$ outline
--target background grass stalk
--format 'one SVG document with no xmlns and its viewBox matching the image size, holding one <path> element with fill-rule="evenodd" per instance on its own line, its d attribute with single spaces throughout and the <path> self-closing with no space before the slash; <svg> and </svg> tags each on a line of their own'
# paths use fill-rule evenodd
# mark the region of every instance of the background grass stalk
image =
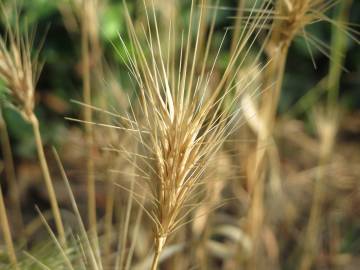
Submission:
<svg viewBox="0 0 360 270">
<path fill-rule="evenodd" d="M 21 211 L 21 206 L 20 195 L 18 185 L 16 180 L 16 176 L 14 163 L 9 136 L 6 124 L 3 117 L 2 107 L 0 104 L 0 136 L 2 152 L 5 164 L 5 171 L 7 180 L 9 187 L 9 192 L 11 203 L 11 207 L 14 211 L 15 220 L 15 224 L 16 228 L 20 230 L 22 236 L 24 232 L 24 226 L 23 219 Z"/>
<path fill-rule="evenodd" d="M 0 190 L 0 222 L 3 233 L 4 238 L 10 262 L 13 268 L 13 269 L 20 270 L 19 265 L 18 267 L 17 259 L 12 238 L 8 220 L 2 192 L 1 187 Z"/>
<path fill-rule="evenodd" d="M 42 141 L 39 124 L 37 117 L 33 113 L 28 117 L 29 121 L 32 126 L 35 138 L 35 142 L 37 150 L 40 165 L 44 179 L 50 202 L 51 208 L 53 213 L 56 226 L 59 237 L 59 240 L 62 245 L 65 245 L 66 241 L 64 228 L 61 217 L 60 211 L 56 197 L 55 191 L 52 182 L 49 170 L 44 151 Z"/>
<path fill-rule="evenodd" d="M 264 217 L 264 196 L 266 176 L 270 168 L 266 158 L 267 154 L 269 154 L 268 147 L 276 147 L 269 145 L 273 131 L 283 81 L 288 50 L 289 46 L 289 42 L 285 42 L 279 49 L 275 51 L 275 54 L 270 56 L 271 61 L 265 71 L 265 89 L 268 89 L 262 94 L 261 101 L 260 113 L 265 128 L 257 134 L 256 152 L 254 165 L 250 167 L 249 174 L 248 172 L 252 193 L 252 202 L 249 215 L 250 219 L 250 223 L 249 227 L 254 244 L 254 255 L 251 259 L 250 265 L 250 269 L 254 269 L 257 259 L 256 250 L 258 247 L 258 240 Z"/>
<path fill-rule="evenodd" d="M 320 158 L 319 167 L 316 178 L 310 215 L 307 227 L 304 248 L 299 269 L 302 270 L 306 270 L 311 269 L 317 254 L 318 244 L 319 228 L 321 228 L 321 214 L 324 201 L 326 197 L 325 186 L 325 177 L 326 175 L 325 166 L 329 164 L 333 155 L 338 127 L 335 122 L 334 127 L 335 129 L 329 138 L 329 140 L 323 139 L 324 149 L 321 153 Z M 327 78 L 328 88 L 326 117 L 328 117 L 330 121 L 338 111 L 339 103 L 339 88 L 342 71 L 343 66 L 347 49 L 347 38 L 343 31 L 338 27 L 332 26 L 331 58 L 332 60 L 330 64 L 329 75 Z M 343 0 L 337 9 L 337 24 L 344 26 L 346 25 L 352 0 Z"/>
<path fill-rule="evenodd" d="M 266 132 L 268 133 L 263 135 L 266 136 L 271 135 L 273 129 L 280 96 L 283 83 L 286 62 L 290 43 L 286 42 L 287 43 L 280 47 L 278 52 L 276 52 L 270 56 L 270 62 L 268 67 L 265 71 L 265 89 L 269 89 L 263 93 L 261 100 L 262 100 L 261 109 L 263 120 L 266 125 Z"/>
<path fill-rule="evenodd" d="M 114 236 L 112 232 L 113 226 L 113 217 L 115 201 L 115 190 L 114 183 L 112 175 L 111 176 L 109 172 L 107 175 L 107 185 L 105 209 L 104 222 L 104 227 L 105 232 L 104 241 L 104 250 L 105 258 L 106 258 L 110 259 L 111 251 L 111 247 L 112 239 Z"/>
<path fill-rule="evenodd" d="M 301 260 L 299 270 L 307 270 L 311 269 L 315 256 L 317 252 L 316 249 L 318 245 L 318 237 L 320 225 L 321 215 L 321 210 L 325 196 L 324 183 L 325 169 L 325 165 L 329 164 L 330 158 L 330 153 L 326 154 L 324 152 L 321 156 L 320 164 L 315 181 L 313 200 L 308 224 L 307 226 L 305 239 L 304 244 L 304 248 L 303 255 Z"/>
<path fill-rule="evenodd" d="M 339 96 L 340 78 L 343 70 L 342 69 L 344 62 L 348 43 L 348 39 L 346 34 L 339 27 L 345 27 L 348 21 L 350 9 L 352 4 L 352 0 L 343 0 L 337 8 L 338 16 L 337 21 L 338 27 L 332 25 L 331 55 L 331 59 L 330 68 L 328 79 L 328 103 L 327 105 L 329 109 L 333 106 L 337 106 Z"/>
<path fill-rule="evenodd" d="M 243 0 L 239 0 L 238 3 L 237 9 L 235 22 L 234 26 L 234 30 L 232 36 L 230 51 L 230 55 L 231 55 L 235 52 L 236 46 L 238 42 L 241 32 L 243 17 L 244 9 L 245 5 L 245 1 Z"/>
<path fill-rule="evenodd" d="M 85 136 L 87 152 L 86 158 L 87 180 L 88 211 L 88 224 L 90 229 L 96 232 L 97 230 L 95 187 L 94 168 L 93 153 L 92 149 L 93 145 L 93 131 L 91 121 L 92 123 L 92 109 L 88 106 L 84 106 L 83 116 L 85 121 Z M 91 96 L 90 73 L 90 65 L 89 42 L 89 35 L 87 18 L 86 13 L 87 14 L 88 5 L 86 1 L 83 1 L 82 9 L 83 7 L 82 26 L 81 32 L 82 60 L 83 91 L 84 104 L 91 105 Z"/>
</svg>

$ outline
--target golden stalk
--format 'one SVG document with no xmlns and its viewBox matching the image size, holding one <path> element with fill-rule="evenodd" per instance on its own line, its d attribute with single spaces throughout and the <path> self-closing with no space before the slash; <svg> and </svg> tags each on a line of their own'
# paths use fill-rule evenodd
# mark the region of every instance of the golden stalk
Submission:
<svg viewBox="0 0 360 270">
<path fill-rule="evenodd" d="M 6 247 L 11 265 L 14 269 L 19 270 L 20 270 L 18 264 L 16 255 L 10 229 L 5 206 L 2 191 L 0 187 L 0 222 L 3 233 L 4 239 L 5 239 Z"/>
<path fill-rule="evenodd" d="M 167 236 L 163 236 L 156 239 L 157 241 L 156 246 L 155 244 L 156 248 L 154 255 L 152 263 L 151 270 L 156 270 L 159 263 L 160 256 L 162 252 L 162 250 L 166 242 L 167 238 Z"/>
<path fill-rule="evenodd" d="M 35 138 L 36 147 L 40 164 L 41 169 L 44 177 L 46 187 L 50 201 L 51 207 L 53 211 L 55 223 L 59 236 L 60 243 L 65 246 L 66 241 L 65 232 L 61 217 L 59 206 L 56 197 L 55 191 L 52 182 L 48 166 L 45 155 L 40 131 L 39 122 L 35 114 L 31 114 L 28 118 L 31 125 L 32 125 Z"/>
<path fill-rule="evenodd" d="M 0 138 L 2 151 L 5 163 L 5 170 L 6 176 L 9 186 L 9 191 L 12 208 L 14 209 L 16 218 L 16 226 L 20 231 L 22 235 L 24 232 L 24 226 L 23 219 L 21 211 L 21 205 L 20 194 L 16 178 L 15 168 L 14 163 L 9 136 L 7 128 L 5 121 L 3 117 L 2 107 L 0 104 Z"/>
<path fill-rule="evenodd" d="M 326 111 L 321 113 L 325 115 L 315 115 L 315 120 L 320 138 L 321 149 L 319 159 L 319 167 L 316 175 L 309 219 L 306 230 L 304 245 L 304 249 L 301 257 L 299 270 L 309 270 L 313 265 L 315 257 L 317 253 L 319 232 L 321 227 L 321 216 L 324 200 L 326 199 L 325 184 L 326 171 L 325 166 L 331 163 L 336 140 L 336 135 L 338 131 L 338 117 L 339 103 L 338 105 L 340 79 L 344 60 L 344 56 L 347 48 L 346 44 L 347 40 L 345 34 L 333 25 L 331 55 L 333 61 L 330 66 L 328 81 L 328 98 Z M 353 0 L 345 0 L 338 6 L 338 15 L 337 22 L 341 25 L 345 25 L 347 20 L 349 11 Z"/>
<path fill-rule="evenodd" d="M 92 109 L 88 106 L 84 106 L 83 116 L 85 121 L 85 135 L 87 154 L 86 169 L 87 167 L 87 184 L 88 206 L 88 220 L 89 228 L 97 233 L 96 202 L 95 180 L 94 169 L 93 150 L 94 144 L 92 122 Z M 91 98 L 91 86 L 90 79 L 91 73 L 90 64 L 89 41 L 88 16 L 87 17 L 89 7 L 87 1 L 82 1 L 83 14 L 82 18 L 81 37 L 82 59 L 83 92 L 84 103 L 91 106 L 92 103 Z"/>
</svg>

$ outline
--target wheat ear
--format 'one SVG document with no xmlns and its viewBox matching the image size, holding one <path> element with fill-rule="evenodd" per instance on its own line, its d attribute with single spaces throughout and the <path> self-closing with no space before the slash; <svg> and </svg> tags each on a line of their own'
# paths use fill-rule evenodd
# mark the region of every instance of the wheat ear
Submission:
<svg viewBox="0 0 360 270">
<path fill-rule="evenodd" d="M 248 55 L 249 51 L 247 44 L 254 44 L 254 29 L 258 29 L 262 19 L 255 20 L 254 24 L 241 35 L 242 39 L 237 42 L 228 64 L 220 79 L 211 85 L 216 62 L 222 47 L 223 42 L 218 48 L 215 59 L 209 73 L 205 73 L 212 41 L 207 41 L 204 57 L 199 60 L 200 40 L 204 12 L 204 1 L 200 1 L 199 19 L 198 24 L 195 19 L 195 1 L 192 1 L 189 25 L 186 38 L 182 35 L 180 43 L 180 54 L 179 59 L 170 59 L 163 56 L 175 55 L 170 53 L 176 42 L 175 32 L 172 22 L 169 28 L 169 44 L 167 48 L 160 42 L 158 20 L 153 9 L 151 18 L 155 25 L 151 28 L 150 17 L 145 4 L 147 23 L 145 31 L 145 42 L 140 41 L 128 12 L 126 14 L 128 29 L 132 43 L 132 49 L 128 50 L 120 36 L 125 52 L 126 63 L 139 89 L 140 103 L 143 120 L 139 120 L 134 116 L 135 120 L 131 122 L 133 131 L 137 131 L 138 139 L 144 151 L 141 155 L 146 157 L 142 161 L 146 169 L 139 170 L 148 184 L 153 207 L 147 212 L 154 223 L 154 234 L 155 250 L 151 269 L 157 269 L 162 251 L 170 235 L 185 223 L 189 213 L 195 208 L 186 208 L 186 202 L 195 198 L 209 160 L 220 147 L 227 136 L 230 128 L 239 111 L 234 108 L 239 98 L 238 94 L 234 96 L 231 102 L 225 105 L 224 100 L 236 86 L 241 85 L 243 81 L 235 82 L 236 74 L 244 62 L 238 63 L 241 53 L 244 58 Z M 191 36 L 194 25 L 196 25 L 196 36 L 194 41 Z M 150 55 L 146 55 L 146 51 L 150 51 Z M 226 32 L 222 41 L 226 39 Z"/>
</svg>

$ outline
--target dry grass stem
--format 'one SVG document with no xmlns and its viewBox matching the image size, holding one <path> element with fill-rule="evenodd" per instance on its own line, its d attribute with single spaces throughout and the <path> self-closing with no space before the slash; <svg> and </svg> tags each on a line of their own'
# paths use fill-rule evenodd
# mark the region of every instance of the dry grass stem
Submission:
<svg viewBox="0 0 360 270">
<path fill-rule="evenodd" d="M 96 206 L 95 178 L 93 155 L 94 140 L 93 135 L 93 129 L 91 124 L 89 124 L 92 120 L 92 111 L 90 107 L 84 105 L 84 120 L 86 121 L 85 126 L 85 136 L 87 151 L 87 162 L 86 160 L 87 168 L 87 183 L 88 205 L 88 213 L 89 227 L 95 232 L 97 231 Z M 82 60 L 83 94 L 84 103 L 91 106 L 91 83 L 90 79 L 91 73 L 90 63 L 89 40 L 88 15 L 89 6 L 86 1 L 82 1 L 82 17 L 81 26 L 82 24 L 81 32 L 82 40 L 81 38 L 82 50 Z"/>
<path fill-rule="evenodd" d="M 13 266 L 13 269 L 20 270 L 18 266 L 17 259 L 12 238 L 8 220 L 7 216 L 6 209 L 4 202 L 4 200 L 1 188 L 0 189 L 0 221 L 1 227 L 5 241 L 6 247 L 11 265 L 12 268 Z"/>
<path fill-rule="evenodd" d="M 9 187 L 9 192 L 11 203 L 11 209 L 13 209 L 15 217 L 15 226 L 23 235 L 24 231 L 24 226 L 23 219 L 21 211 L 21 205 L 20 194 L 16 177 L 15 169 L 12 151 L 11 149 L 11 145 L 7 128 L 6 124 L 3 117 L 2 107 L 0 103 L 0 135 L 1 147 L 4 160 L 5 164 L 5 168 L 4 168 L 6 175 L 7 180 Z"/>
</svg>

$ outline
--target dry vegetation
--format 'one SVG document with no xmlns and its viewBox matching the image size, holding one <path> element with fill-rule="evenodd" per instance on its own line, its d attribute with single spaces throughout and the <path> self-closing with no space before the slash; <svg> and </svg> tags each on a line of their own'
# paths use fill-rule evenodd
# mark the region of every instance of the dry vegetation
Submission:
<svg viewBox="0 0 360 270">
<path fill-rule="evenodd" d="M 340 81 L 347 49 L 346 40 L 359 45 L 357 26 L 348 22 L 348 15 L 353 1 L 303 0 L 239 1 L 234 20 L 229 20 L 226 29 L 217 26 L 219 11 L 228 9 L 221 1 L 201 0 L 188 1 L 189 11 L 184 19 L 178 10 L 183 3 L 179 1 L 140 1 L 136 15 L 124 1 L 123 16 L 127 30 L 120 34 L 112 47 L 128 70 L 127 83 L 120 84 L 114 75 L 119 71 L 107 61 L 102 39 L 100 13 L 108 2 L 98 0 L 59 1 L 58 7 L 67 30 L 80 36 L 80 68 L 82 100 L 68 102 L 82 109 L 78 116 L 65 118 L 71 123 L 64 142 L 59 151 L 43 144 L 40 127 L 49 123 L 40 121 L 35 113 L 37 81 L 41 70 L 39 62 L 41 51 L 19 21 L 22 8 L 4 0 L 1 6 L 4 33 L 0 39 L 0 76 L 6 90 L 0 93 L 1 170 L 0 209 L 0 269 L 153 269 L 300 269 L 357 269 L 360 260 L 357 252 L 346 248 L 348 230 L 358 227 L 360 194 L 358 161 L 359 141 L 350 146 L 339 136 L 349 129 L 342 120 L 347 118 L 340 103 Z M 304 38 L 310 57 L 314 47 L 330 59 L 328 75 L 298 103 L 305 102 L 321 89 L 323 97 L 304 110 L 310 121 L 297 118 L 291 113 L 277 114 L 290 50 L 295 38 Z M 41 191 L 50 207 L 35 206 L 32 214 L 27 213 L 23 196 L 30 185 L 42 186 L 37 182 L 30 184 L 28 178 L 40 177 L 36 172 L 26 177 L 21 171 L 21 165 L 15 163 L 6 123 L 2 113 L 5 107 L 17 111 L 32 128 L 39 164 L 46 188 Z M 307 31 L 307 27 L 320 22 L 330 24 L 332 37 L 330 45 Z M 311 125 L 313 133 L 306 131 L 305 124 Z"/>
</svg>

